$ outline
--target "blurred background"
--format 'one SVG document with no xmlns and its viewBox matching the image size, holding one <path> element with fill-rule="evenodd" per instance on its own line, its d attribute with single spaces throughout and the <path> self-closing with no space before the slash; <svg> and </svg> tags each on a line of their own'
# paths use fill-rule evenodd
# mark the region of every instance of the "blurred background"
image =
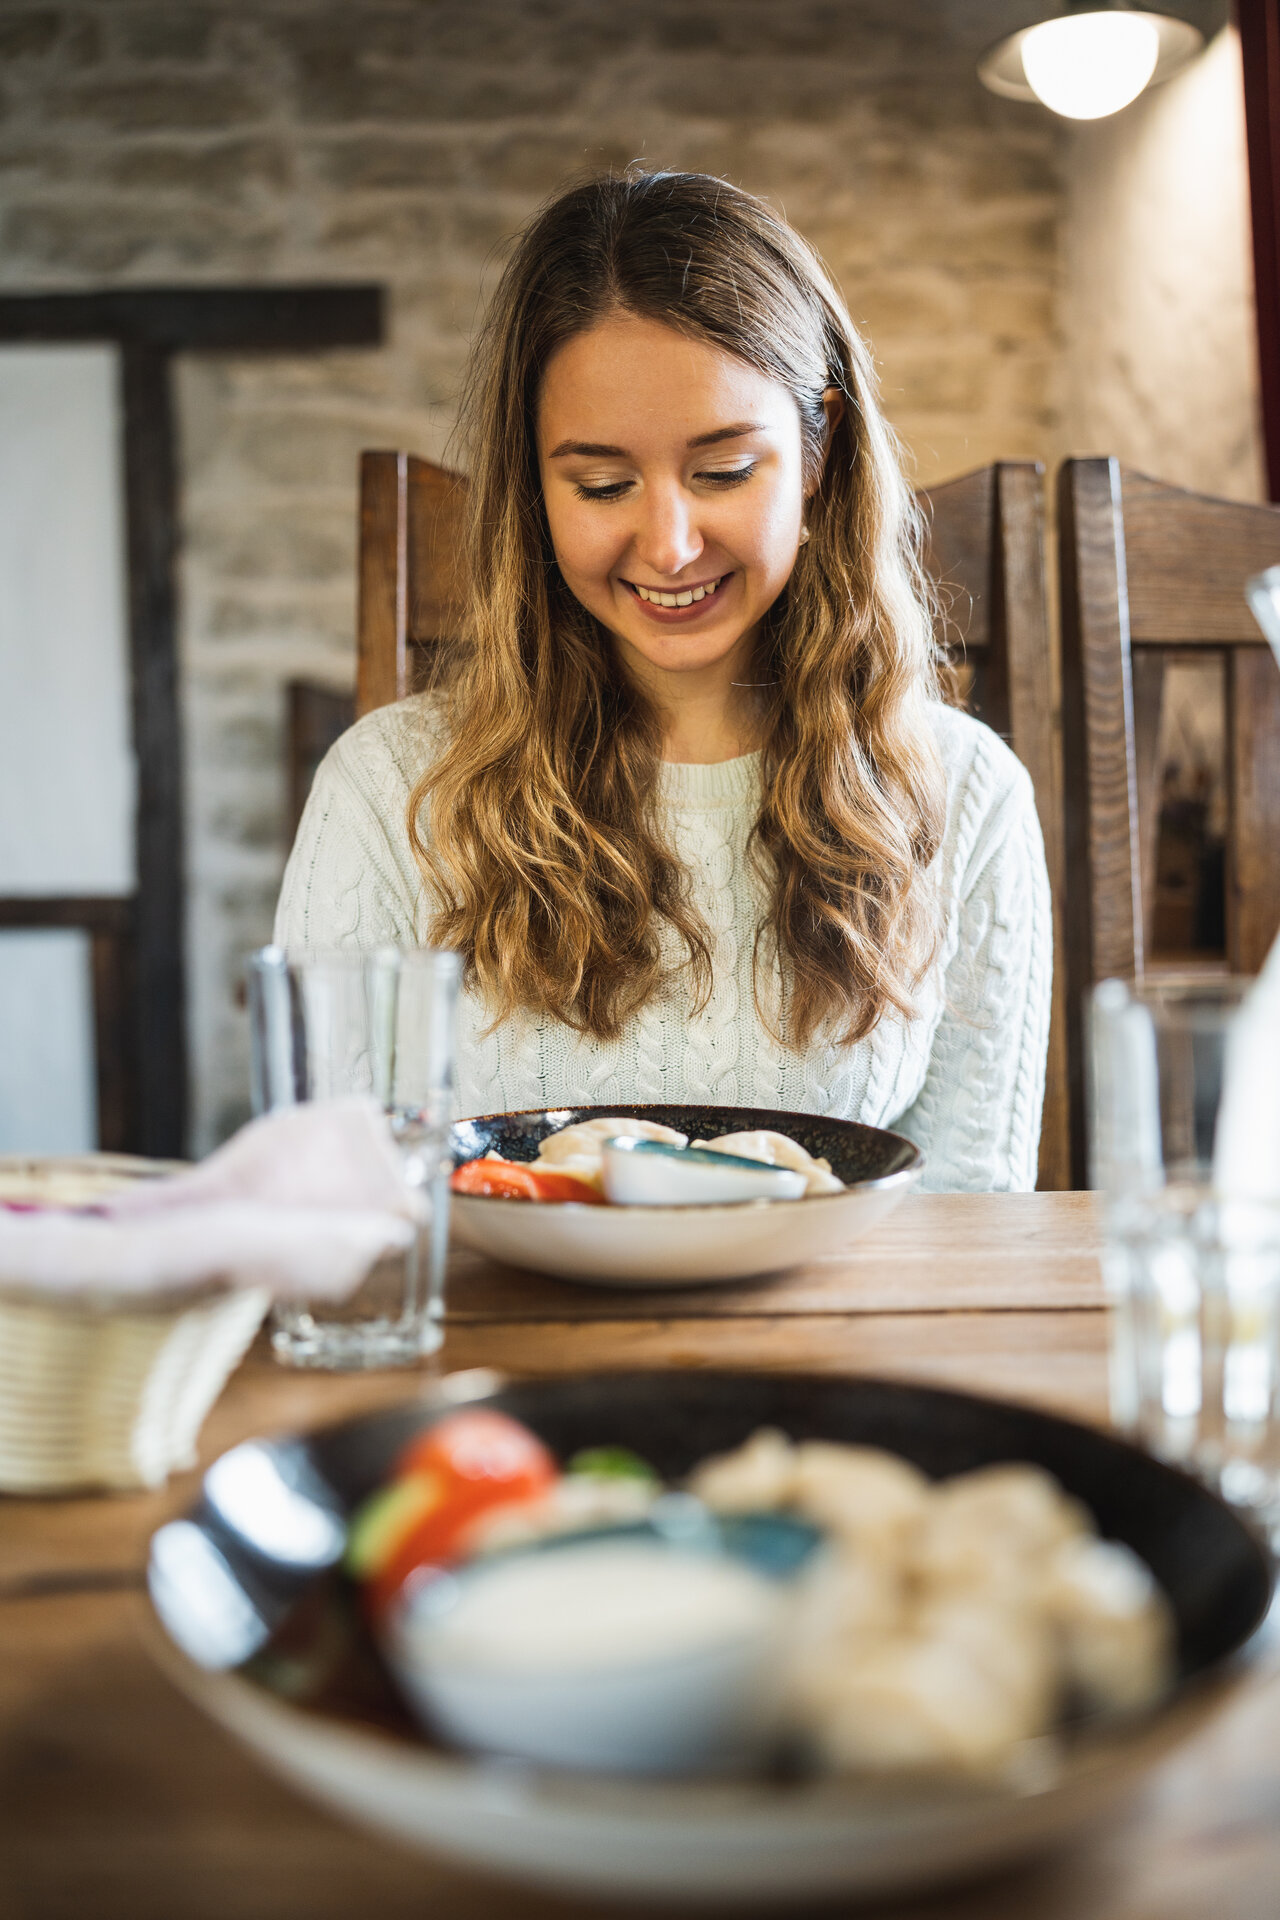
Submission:
<svg viewBox="0 0 1280 1920">
<path fill-rule="evenodd" d="M 632 161 L 717 172 L 772 200 L 823 252 L 875 348 L 886 404 L 923 485 L 993 460 L 1107 453 L 1165 480 L 1240 499 L 1264 499 L 1239 42 L 1221 4 L 1170 6 L 1206 33 L 1204 52 L 1115 118 L 1076 124 L 982 88 L 978 56 L 1037 9 L 995 0 L 251 0 L 0 5 L 0 309 L 12 317 L 24 298 L 164 287 L 261 290 L 302 283 L 382 289 L 381 338 L 339 348 L 283 330 L 267 346 L 175 341 L 172 373 L 180 838 L 173 900 L 185 944 L 186 1149 L 202 1153 L 246 1117 L 249 1042 L 237 989 L 246 952 L 266 940 L 291 829 L 285 689 L 298 679 L 343 695 L 353 685 L 357 454 L 395 446 L 446 460 L 468 342 L 511 238 L 541 200 L 573 174 Z M 0 894 L 128 892 L 133 883 L 127 686 L 105 683 L 90 705 L 117 743 L 84 789 L 95 747 L 76 745 L 69 707 L 89 683 L 53 639 L 43 679 L 15 622 L 0 609 L 1 672 L 24 699 L 0 716 Z M 120 529 L 108 506 L 86 502 L 78 535 L 32 507 L 36 454 L 14 454 L 19 426 L 46 448 L 58 408 L 71 420 L 47 482 L 64 501 L 119 442 L 117 347 L 31 344 L 16 321 L 0 337 L 0 523 L 0 582 L 20 580 L 42 540 L 49 579 L 80 582 L 125 659 Z M 2 934 L 0 1050 L 26 1047 L 44 1079 L 76 1016 L 32 1009 L 56 971 L 91 964 L 33 931 Z M 1166 791 L 1192 834 L 1210 832 L 1222 713 L 1211 670 L 1166 710 Z M 64 1096 L 44 1118 L 45 1137 L 3 1138 L 0 1148 L 92 1145 L 92 1101 Z M 65 852 L 32 853 L 39 781 L 63 797 Z M 92 817 L 106 840 L 92 872 L 74 872 Z M 96 455 L 74 441 L 96 419 Z"/>
</svg>

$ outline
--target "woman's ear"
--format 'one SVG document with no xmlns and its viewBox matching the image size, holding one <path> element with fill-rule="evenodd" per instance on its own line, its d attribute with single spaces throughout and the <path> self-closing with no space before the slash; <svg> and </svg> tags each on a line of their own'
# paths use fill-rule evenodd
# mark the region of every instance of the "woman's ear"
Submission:
<svg viewBox="0 0 1280 1920">
<path fill-rule="evenodd" d="M 805 498 L 812 498 L 821 482 L 834 433 L 845 413 L 845 398 L 839 387 L 829 386 L 823 390 L 822 401 L 826 422 L 825 437 L 821 465 L 813 483 L 806 491 Z"/>
</svg>

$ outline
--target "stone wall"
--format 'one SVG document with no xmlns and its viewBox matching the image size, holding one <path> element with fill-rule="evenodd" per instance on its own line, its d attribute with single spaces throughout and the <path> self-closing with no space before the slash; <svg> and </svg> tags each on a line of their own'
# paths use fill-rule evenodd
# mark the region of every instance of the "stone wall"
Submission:
<svg viewBox="0 0 1280 1920">
<path fill-rule="evenodd" d="M 283 686 L 294 675 L 346 686 L 352 675 L 355 461 L 362 446 L 403 444 L 436 458 L 446 449 L 468 337 L 509 237 L 566 175 L 631 159 L 718 172 L 770 197 L 824 252 L 878 351 L 887 405 L 926 483 L 1001 456 L 1055 459 L 1063 443 L 1060 308 L 1067 138 L 1047 113 L 987 95 L 975 80 L 976 53 L 1013 21 L 1004 0 L 352 0 L 236 0 L 22 4 L 0 0 L 0 290 L 187 281 L 379 280 L 389 289 L 389 337 L 384 350 L 293 359 L 189 358 L 179 370 L 185 541 L 181 641 L 188 772 L 188 865 L 195 1148 L 204 1149 L 245 1112 L 247 1036 L 233 993 L 242 954 L 266 936 L 284 854 Z"/>
</svg>

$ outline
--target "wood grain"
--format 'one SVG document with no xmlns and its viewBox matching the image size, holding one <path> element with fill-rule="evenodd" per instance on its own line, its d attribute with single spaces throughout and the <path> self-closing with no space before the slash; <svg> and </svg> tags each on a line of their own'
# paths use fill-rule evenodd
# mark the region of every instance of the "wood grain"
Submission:
<svg viewBox="0 0 1280 1920">
<path fill-rule="evenodd" d="M 1052 901 L 1054 956 L 1051 1013 L 1037 1183 L 1042 1191 L 1071 1189 L 1069 1090 L 1067 1059 L 1067 979 L 1062 937 L 1066 907 L 1061 740 L 1061 668 L 1049 622 L 1045 573 L 1043 469 L 1039 464 L 1002 462 L 996 468 L 998 515 L 997 606 L 1007 685 L 1009 741 L 1031 777 L 1042 833 Z"/>
<path fill-rule="evenodd" d="M 913 1195 L 867 1239 L 840 1256 L 744 1286 L 620 1293 L 502 1269 L 459 1247 L 450 1258 L 445 1348 L 420 1370 L 348 1376 L 293 1372 L 276 1366 L 261 1338 L 206 1422 L 200 1449 L 202 1466 L 250 1434 L 317 1425 L 411 1397 L 443 1370 L 479 1366 L 549 1375 L 583 1369 L 670 1365 L 886 1373 L 1036 1400 L 1093 1420 L 1105 1417 L 1105 1327 L 1093 1196 L 1079 1194 Z M 198 1477 L 192 1472 L 156 1494 L 0 1501 L 0 1594 L 25 1590 L 35 1581 L 71 1582 L 141 1571 L 151 1531 L 193 1499 Z"/>
<path fill-rule="evenodd" d="M 370 450 L 361 455 L 360 472 L 356 717 L 404 697 L 407 692 L 407 454 Z"/>
<path fill-rule="evenodd" d="M 1280 508 L 1193 493 L 1125 467 L 1121 475 L 1131 644 L 1171 646 L 1257 645 L 1259 634 L 1242 592 L 1247 577 L 1280 562 Z"/>
<path fill-rule="evenodd" d="M 1228 964 L 1237 971 L 1256 971 L 1280 920 L 1280 681 L 1243 597 L 1245 578 L 1280 559 L 1280 508 L 1223 500 L 1175 488 L 1106 460 L 1066 461 L 1059 482 L 1063 679 L 1063 739 L 1067 845 L 1068 1066 L 1073 1118 L 1073 1170 L 1083 1182 L 1083 1009 L 1089 986 L 1108 976 L 1141 977 L 1149 964 L 1161 779 L 1158 747 L 1165 672 L 1183 649 L 1211 650 L 1226 655 L 1229 723 Z"/>
<path fill-rule="evenodd" d="M 988 466 L 920 492 L 916 497 L 926 523 L 925 570 L 937 593 L 935 635 L 940 645 L 950 650 L 987 649 L 997 631 L 995 597 L 996 467 Z M 1003 710 L 998 717 L 1002 731 L 1008 720 Z"/>
<path fill-rule="evenodd" d="M 175 1692 L 144 1651 L 152 1629 L 138 1583 L 151 1531 L 195 1497 L 195 1474 L 153 1494 L 113 1498 L 0 1501 L 0 1916 L 12 1920 L 272 1920 L 418 1920 L 424 1912 L 468 1920 L 599 1920 L 610 1909 L 493 1883 L 356 1833 L 279 1784 Z M 343 1377 L 282 1371 L 259 1343 L 209 1418 L 200 1448 L 203 1462 L 250 1434 L 307 1427 L 404 1400 L 447 1369 L 481 1364 L 551 1374 L 591 1367 L 743 1365 L 876 1374 L 982 1388 L 1100 1419 L 1104 1409 L 1106 1319 L 1097 1287 L 1097 1231 L 1089 1195 L 917 1196 L 849 1255 L 752 1288 L 638 1299 L 501 1272 L 457 1255 L 445 1351 L 419 1371 Z M 860 1911 L 866 1920 L 1204 1920 L 1258 1920 L 1272 1912 L 1280 1864 L 1280 1683 L 1263 1673 L 1161 1771 L 1137 1808 L 1120 1807 L 1102 1832 L 1034 1867 L 964 1891 Z M 897 1310 L 885 1310 L 882 1295 L 898 1286 Z"/>
<path fill-rule="evenodd" d="M 1252 223 L 1255 304 L 1257 321 L 1262 419 L 1270 499 L 1280 502 L 1280 11 L 1273 0 L 1236 0 L 1234 15 L 1241 42 L 1247 156 Z"/>
<path fill-rule="evenodd" d="M 1232 971 L 1251 975 L 1260 969 L 1280 926 L 1280 671 L 1268 648 L 1234 647 L 1229 655 L 1227 689 L 1228 743 L 1227 956 Z"/>
</svg>

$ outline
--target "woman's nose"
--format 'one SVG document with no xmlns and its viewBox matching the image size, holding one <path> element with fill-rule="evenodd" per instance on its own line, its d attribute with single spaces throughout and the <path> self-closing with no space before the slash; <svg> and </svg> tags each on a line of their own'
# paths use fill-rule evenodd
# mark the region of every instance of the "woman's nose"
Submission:
<svg viewBox="0 0 1280 1920">
<path fill-rule="evenodd" d="M 676 576 L 702 553 L 704 544 L 696 523 L 692 504 L 679 487 L 647 489 L 642 498 L 642 517 L 635 536 L 636 556 L 655 574 L 668 578 Z"/>
</svg>

